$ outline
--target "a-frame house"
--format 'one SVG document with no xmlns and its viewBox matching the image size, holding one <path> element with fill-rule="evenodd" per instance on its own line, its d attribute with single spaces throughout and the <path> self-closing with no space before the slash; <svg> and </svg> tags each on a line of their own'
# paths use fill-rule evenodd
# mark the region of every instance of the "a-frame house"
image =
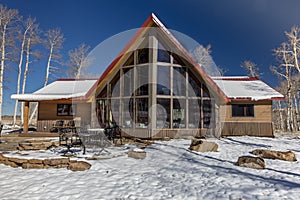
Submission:
<svg viewBox="0 0 300 200">
<path fill-rule="evenodd" d="M 272 99 L 283 99 L 282 95 L 271 88 L 257 78 L 239 77 L 210 77 L 173 35 L 159 20 L 155 15 L 151 14 L 146 21 L 116 58 L 107 68 L 101 76 L 92 86 L 88 87 L 81 98 L 75 95 L 77 100 L 80 99 L 91 106 L 87 109 L 90 114 L 87 120 L 82 120 L 90 127 L 107 127 L 117 124 L 122 132 L 122 136 L 144 138 L 153 138 L 213 135 L 217 136 L 226 135 L 244 135 L 273 136 L 272 119 Z M 39 113 L 45 101 L 41 97 L 37 100 L 30 96 L 16 95 L 12 97 L 23 101 L 39 101 L 40 105 Z M 82 118 L 87 115 L 82 109 L 81 113 L 76 111 L 76 117 Z M 62 101 L 66 98 L 61 98 L 54 101 Z M 47 99 L 48 104 L 52 100 Z M 235 92 L 231 92 L 232 88 Z"/>
</svg>

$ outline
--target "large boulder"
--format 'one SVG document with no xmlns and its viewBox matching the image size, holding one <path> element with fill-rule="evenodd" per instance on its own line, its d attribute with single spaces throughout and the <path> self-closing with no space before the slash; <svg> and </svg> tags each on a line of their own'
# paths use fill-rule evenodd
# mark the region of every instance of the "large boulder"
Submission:
<svg viewBox="0 0 300 200">
<path fill-rule="evenodd" d="M 68 168 L 69 170 L 74 171 L 82 171 L 90 169 L 91 166 L 92 165 L 88 163 L 83 161 L 78 161 L 76 162 L 70 162 Z"/>
<path fill-rule="evenodd" d="M 128 153 L 128 157 L 134 158 L 137 159 L 145 159 L 146 157 L 146 151 L 145 151 L 142 149 L 132 149 L 134 150 L 129 150 Z"/>
<path fill-rule="evenodd" d="M 250 168 L 257 169 L 265 169 L 265 163 L 263 159 L 259 157 L 246 156 L 243 156 L 239 157 L 237 162 L 236 165 L 238 166 Z"/>
<path fill-rule="evenodd" d="M 254 155 L 258 156 L 262 158 L 271 159 L 277 159 L 287 161 L 297 161 L 296 156 L 294 152 L 290 151 L 285 152 L 272 150 L 261 149 L 257 149 L 251 152 L 250 153 Z"/>
<path fill-rule="evenodd" d="M 189 149 L 194 151 L 201 152 L 217 152 L 218 150 L 218 144 L 217 144 L 214 142 L 210 142 L 200 139 L 194 138 L 194 140 L 193 138 L 190 146 Z"/>
</svg>

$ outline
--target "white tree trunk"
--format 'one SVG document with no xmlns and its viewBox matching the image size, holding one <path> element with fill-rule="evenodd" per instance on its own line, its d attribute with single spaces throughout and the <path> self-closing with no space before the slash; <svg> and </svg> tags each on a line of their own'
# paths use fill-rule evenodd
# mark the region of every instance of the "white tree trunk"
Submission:
<svg viewBox="0 0 300 200">
<path fill-rule="evenodd" d="M 4 75 L 5 59 L 5 52 L 6 38 L 6 34 L 7 26 L 5 25 L 3 25 L 2 35 L 1 42 L 1 58 L 0 75 L 0 121 L 2 121 L 2 114 L 3 98 L 3 79 Z"/>
<path fill-rule="evenodd" d="M 26 84 L 27 80 L 27 76 L 29 67 L 29 62 L 30 62 L 29 58 L 30 52 L 31 39 L 29 37 L 27 41 L 26 54 L 26 60 L 25 67 L 23 75 L 23 81 L 22 90 L 22 94 L 26 93 L 25 92 Z M 24 123 L 24 117 L 23 119 L 24 109 L 24 103 L 22 102 L 21 112 L 21 116 L 22 124 Z"/>
<path fill-rule="evenodd" d="M 50 71 L 51 62 L 53 54 L 53 50 L 54 46 L 55 45 L 51 44 L 50 49 L 50 51 L 47 64 L 45 79 L 44 86 L 45 87 L 48 83 Z"/>
<path fill-rule="evenodd" d="M 25 45 L 26 37 L 27 30 L 26 29 L 23 35 L 23 38 L 21 46 L 20 56 L 18 68 L 18 72 L 17 85 L 17 91 L 16 91 L 18 95 L 20 93 L 20 89 L 21 77 L 22 69 L 23 57 L 24 49 Z M 14 109 L 13 126 L 17 125 L 16 124 L 16 119 L 18 107 L 18 102 L 19 104 L 18 100 L 16 100 Z"/>
<path fill-rule="evenodd" d="M 298 52 L 297 45 L 300 45 L 296 43 L 296 42 L 294 43 L 293 44 L 293 54 L 295 63 L 295 67 L 298 71 L 300 74 L 300 69 L 298 59 Z"/>
</svg>

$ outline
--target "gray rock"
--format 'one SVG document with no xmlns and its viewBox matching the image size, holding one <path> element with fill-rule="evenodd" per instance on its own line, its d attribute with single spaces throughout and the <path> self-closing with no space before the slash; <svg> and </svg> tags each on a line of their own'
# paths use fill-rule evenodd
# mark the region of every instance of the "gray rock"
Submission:
<svg viewBox="0 0 300 200">
<path fill-rule="evenodd" d="M 145 159 L 146 157 L 146 152 L 142 150 L 137 151 L 135 150 L 131 150 L 129 151 L 128 152 L 128 157 L 134 158 L 137 159 Z"/>
<path fill-rule="evenodd" d="M 238 166 L 250 168 L 257 169 L 265 169 L 265 163 L 263 159 L 259 157 L 246 156 L 243 156 L 239 157 L 237 162 L 236 165 Z"/>
<path fill-rule="evenodd" d="M 297 161 L 296 156 L 294 152 L 290 151 L 285 152 L 272 150 L 261 149 L 257 149 L 251 152 L 250 153 L 260 157 L 262 158 L 271 159 L 277 159 L 281 160 L 288 161 L 294 162 L 292 161 Z"/>
<path fill-rule="evenodd" d="M 214 143 L 215 142 L 210 142 L 200 139 L 198 139 L 194 138 L 194 140 L 193 138 L 190 146 L 189 149 L 194 151 L 201 152 L 217 152 L 218 150 L 218 144 Z"/>
<path fill-rule="evenodd" d="M 77 162 L 73 162 L 69 163 L 68 169 L 72 171 L 82 171 L 90 169 L 91 165 L 91 164 L 88 163 L 83 161 L 79 161 Z"/>
</svg>

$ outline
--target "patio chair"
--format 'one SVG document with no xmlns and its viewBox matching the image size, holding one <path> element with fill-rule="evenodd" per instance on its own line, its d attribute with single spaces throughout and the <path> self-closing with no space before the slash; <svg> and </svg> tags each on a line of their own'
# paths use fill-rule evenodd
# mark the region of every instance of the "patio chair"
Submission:
<svg viewBox="0 0 300 200">
<path fill-rule="evenodd" d="M 54 126 L 50 128 L 50 132 L 53 133 L 58 133 L 59 132 L 59 128 L 63 127 L 64 123 L 64 121 L 63 120 L 59 120 L 57 121 L 56 121 L 54 125 L 52 125 Z"/>
<path fill-rule="evenodd" d="M 107 137 L 109 140 L 113 140 L 113 142 L 116 138 L 120 138 L 121 136 L 121 132 L 119 126 L 114 122 L 113 121 L 111 126 L 107 127 L 104 129 L 104 133 Z"/>
</svg>

